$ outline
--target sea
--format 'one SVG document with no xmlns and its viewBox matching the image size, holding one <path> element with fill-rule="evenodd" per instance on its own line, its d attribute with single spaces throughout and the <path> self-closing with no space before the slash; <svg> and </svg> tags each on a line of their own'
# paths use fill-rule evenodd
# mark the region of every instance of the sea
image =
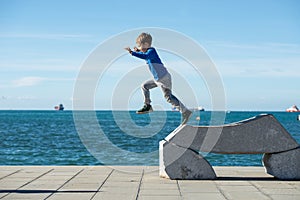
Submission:
<svg viewBox="0 0 300 200">
<path fill-rule="evenodd" d="M 163 139 L 180 125 L 181 117 L 180 112 L 166 111 L 156 111 L 152 113 L 143 115 L 138 115 L 133 111 L 41 111 L 35 110 L 31 111 L 3 110 L 0 113 L 0 165 L 111 165 L 137 165 L 152 166 L 159 165 L 159 142 Z M 244 112 L 232 111 L 222 112 L 224 117 L 221 121 L 214 121 L 213 116 L 218 112 L 204 111 L 194 111 L 192 116 L 188 124 L 204 126 L 220 124 L 227 124 L 247 119 L 262 114 L 272 114 L 292 136 L 300 144 L 300 121 L 297 120 L 299 113 L 273 112 Z M 208 153 L 203 156 L 214 166 L 262 166 L 262 154 L 253 155 L 241 154 L 228 155 Z"/>
</svg>

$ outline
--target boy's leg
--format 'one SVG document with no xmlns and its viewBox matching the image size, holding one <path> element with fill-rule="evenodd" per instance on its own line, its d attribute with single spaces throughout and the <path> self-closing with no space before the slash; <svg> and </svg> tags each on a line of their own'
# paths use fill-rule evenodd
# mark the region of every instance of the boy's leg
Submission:
<svg viewBox="0 0 300 200">
<path fill-rule="evenodd" d="M 184 113 L 187 109 L 182 102 L 179 101 L 177 97 L 173 95 L 171 90 L 167 88 L 165 88 L 162 84 L 162 87 L 161 87 L 164 94 L 164 96 L 167 101 L 167 102 L 171 103 L 171 105 L 176 107 L 177 108 L 178 108 L 181 113 Z"/>
<path fill-rule="evenodd" d="M 158 81 L 161 85 L 162 90 L 164 94 L 165 99 L 170 103 L 177 108 L 178 108 L 181 113 L 184 113 L 187 109 L 177 98 L 177 97 L 172 94 L 172 79 L 170 74 L 168 73 L 162 78 Z"/>
<path fill-rule="evenodd" d="M 182 120 L 181 124 L 186 124 L 190 117 L 192 113 L 189 109 L 187 109 L 181 101 L 177 99 L 177 97 L 172 94 L 172 83 L 171 76 L 169 73 L 158 82 L 162 84 L 161 87 L 165 97 L 167 101 L 177 108 L 179 109 L 179 110 L 182 114 Z"/>
<path fill-rule="evenodd" d="M 157 87 L 157 85 L 154 80 L 149 80 L 145 82 L 141 85 L 141 87 L 143 92 L 144 98 L 144 104 L 143 108 L 139 109 L 141 110 L 136 111 L 137 114 L 143 114 L 148 113 L 153 111 L 151 104 L 150 106 L 151 101 L 150 96 L 150 92 L 149 90 L 155 87 Z"/>
<path fill-rule="evenodd" d="M 149 80 L 145 82 L 144 82 L 141 86 L 143 93 L 144 97 L 144 101 L 145 105 L 150 105 L 151 101 L 150 96 L 150 92 L 149 90 L 153 88 L 157 87 L 157 85 L 154 80 Z"/>
</svg>

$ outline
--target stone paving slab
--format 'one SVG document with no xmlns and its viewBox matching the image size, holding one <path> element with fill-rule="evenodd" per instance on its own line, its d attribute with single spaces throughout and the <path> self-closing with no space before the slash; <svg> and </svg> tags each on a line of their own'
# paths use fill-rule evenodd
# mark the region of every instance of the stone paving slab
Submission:
<svg viewBox="0 0 300 200">
<path fill-rule="evenodd" d="M 172 180 L 160 178 L 158 174 L 158 166 L 52 166 L 0 166 L 0 199 L 48 199 L 53 200 L 57 199 L 72 200 L 80 199 L 97 200 L 105 199 L 114 200 L 136 200 L 175 199 L 218 199 L 222 200 L 241 199 L 258 199 L 279 200 L 300 199 L 300 181 L 284 181 L 276 179 L 265 173 L 264 167 L 214 167 L 219 179 L 214 180 Z"/>
</svg>

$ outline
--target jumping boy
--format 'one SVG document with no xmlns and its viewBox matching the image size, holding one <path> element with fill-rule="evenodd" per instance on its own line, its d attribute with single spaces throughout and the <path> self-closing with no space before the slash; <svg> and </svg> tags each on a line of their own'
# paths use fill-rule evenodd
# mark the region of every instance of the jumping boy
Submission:
<svg viewBox="0 0 300 200">
<path fill-rule="evenodd" d="M 166 68 L 161 61 L 155 49 L 156 48 L 151 47 L 152 42 L 152 38 L 150 34 L 146 33 L 141 33 L 136 40 L 137 47 L 134 47 L 134 50 L 131 50 L 130 47 L 125 48 L 131 55 L 141 59 L 143 59 L 147 62 L 149 69 L 153 76 L 154 80 L 152 79 L 147 81 L 142 84 L 142 89 L 144 97 L 144 107 L 136 112 L 138 114 L 143 114 L 148 113 L 153 111 L 151 104 L 150 93 L 150 89 L 160 86 L 168 103 L 171 103 L 174 107 L 178 108 L 182 115 L 182 120 L 181 124 L 186 124 L 190 117 L 192 112 L 184 106 L 184 104 L 179 101 L 172 93 L 172 82 L 170 73 L 168 72 Z"/>
</svg>

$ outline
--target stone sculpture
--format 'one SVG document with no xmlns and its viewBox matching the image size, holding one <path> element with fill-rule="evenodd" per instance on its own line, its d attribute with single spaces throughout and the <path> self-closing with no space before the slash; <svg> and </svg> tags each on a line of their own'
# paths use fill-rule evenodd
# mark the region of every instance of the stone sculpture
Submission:
<svg viewBox="0 0 300 200">
<path fill-rule="evenodd" d="M 160 141 L 160 176 L 172 179 L 213 179 L 217 178 L 215 173 L 212 167 L 209 163 L 199 152 L 208 152 L 224 154 L 264 154 L 263 160 L 263 164 L 266 169 L 266 172 L 280 179 L 300 179 L 300 150 L 299 145 L 286 130 L 276 119 L 273 115 L 267 114 L 263 114 L 240 122 L 219 126 L 195 126 L 185 125 L 181 126 L 167 136 L 164 140 Z"/>
</svg>

